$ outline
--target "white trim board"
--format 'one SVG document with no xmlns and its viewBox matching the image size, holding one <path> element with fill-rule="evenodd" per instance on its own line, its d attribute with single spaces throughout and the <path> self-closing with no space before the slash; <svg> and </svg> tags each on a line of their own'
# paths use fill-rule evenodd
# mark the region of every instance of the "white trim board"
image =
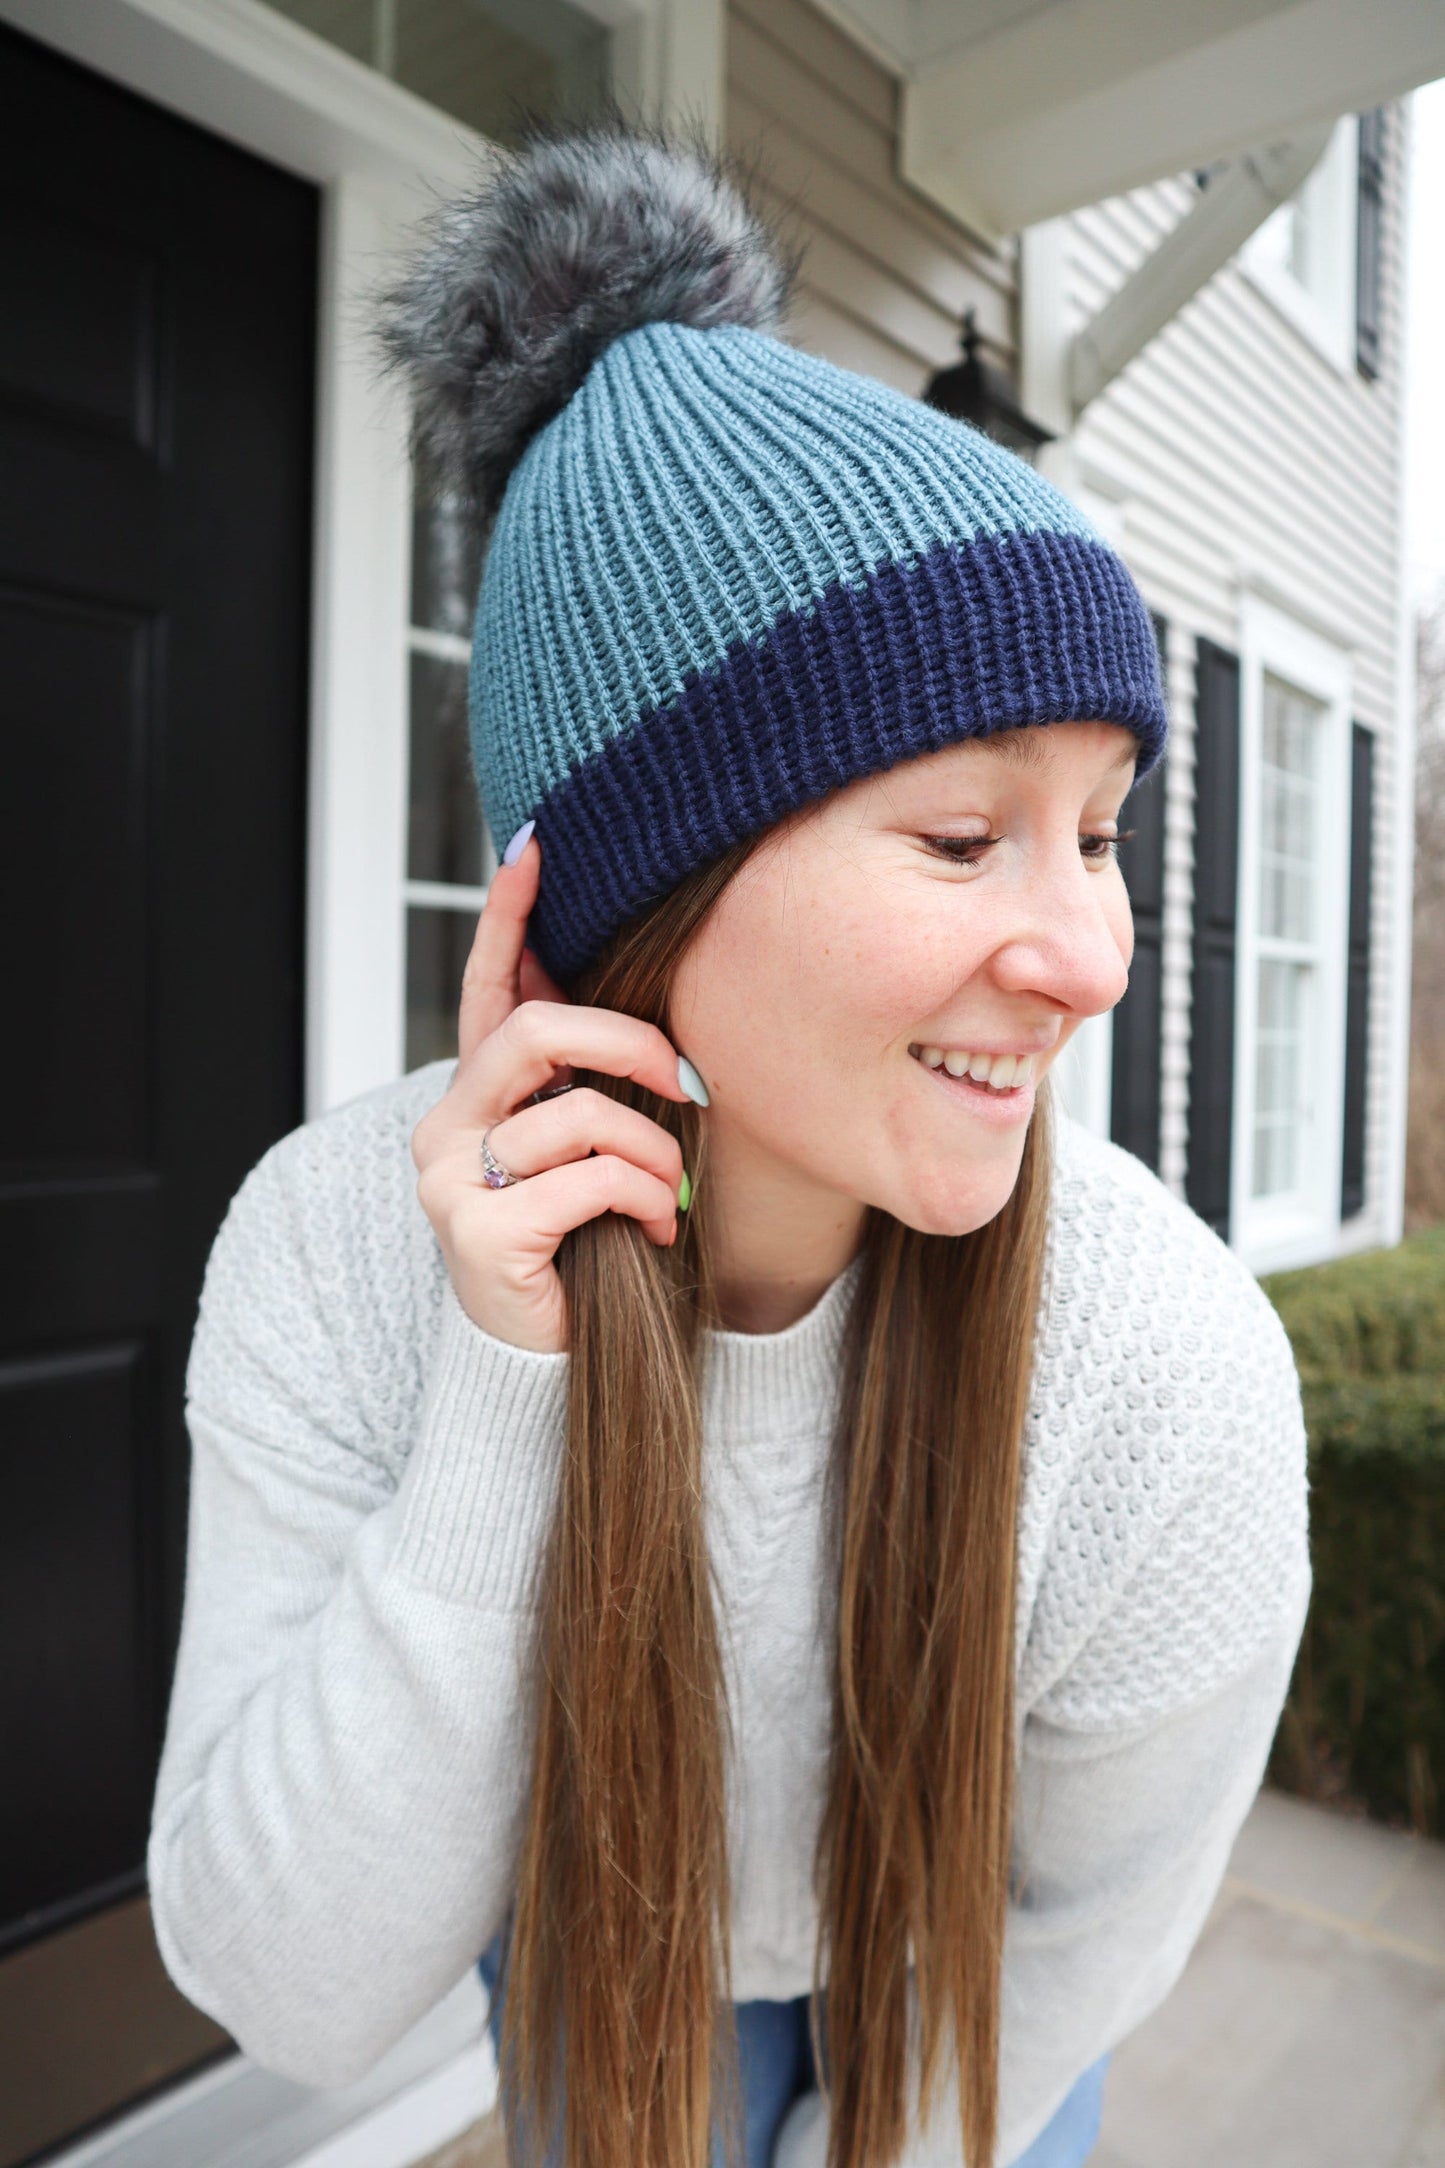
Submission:
<svg viewBox="0 0 1445 2168">
<path fill-rule="evenodd" d="M 1107 1141 L 1111 1134 L 1112 1104 L 1113 1011 L 1107 1011 L 1084 1019 L 1058 1056 L 1053 1075 L 1062 1111 L 1089 1132 Z"/>
<path fill-rule="evenodd" d="M 268 2072 L 240 2054 L 180 2082 L 54 2158 L 49 2168 L 244 2168 L 407 2168 L 465 2130 L 496 2102 L 496 2066 L 486 2025 L 485 1991 L 473 1970 L 359 2082 L 336 2090 L 311 2089 Z"/>
</svg>

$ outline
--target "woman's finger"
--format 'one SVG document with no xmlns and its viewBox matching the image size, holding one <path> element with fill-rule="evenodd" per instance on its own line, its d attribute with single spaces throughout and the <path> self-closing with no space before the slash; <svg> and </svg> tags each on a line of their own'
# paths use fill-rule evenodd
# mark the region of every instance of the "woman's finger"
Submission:
<svg viewBox="0 0 1445 2168">
<path fill-rule="evenodd" d="M 519 971 L 521 1000 L 550 1000 L 565 1004 L 570 998 L 548 973 L 532 949 L 524 948 Z M 562 1064 L 540 1090 L 544 1092 L 558 1092 L 570 1087 L 574 1078 L 571 1064 Z"/>
<path fill-rule="evenodd" d="M 499 1027 L 521 1000 L 521 968 L 528 917 L 535 903 L 540 873 L 541 848 L 533 835 L 513 866 L 499 865 L 492 877 L 463 975 L 458 1022 L 459 1058 L 464 1064 L 471 1052 Z"/>
<path fill-rule="evenodd" d="M 479 1184 L 468 1196 L 467 1212 L 486 1215 L 492 1247 L 530 1253 L 549 1266 L 563 1235 L 608 1210 L 636 1218 L 652 1240 L 666 1247 L 676 1238 L 678 1205 L 675 1187 L 627 1159 L 613 1154 L 600 1154 L 551 1168 L 510 1188 L 492 1192 Z"/>
<path fill-rule="evenodd" d="M 680 1144 L 651 1117 L 591 1087 L 584 1087 L 540 1105 L 525 1107 L 489 1128 L 488 1146 L 506 1169 L 520 1178 L 531 1178 L 550 1167 L 586 1158 L 590 1152 L 610 1152 L 645 1169 L 667 1184 L 675 1197 L 681 1181 L 683 1164 Z"/>
<path fill-rule="evenodd" d="M 447 1099 L 453 1102 L 451 1116 L 485 1126 L 509 1116 L 565 1066 L 632 1080 L 666 1098 L 679 1102 L 691 1096 L 680 1080 L 678 1051 L 658 1028 L 642 1020 L 603 1008 L 528 1000 L 515 1007 L 459 1067 Z"/>
</svg>

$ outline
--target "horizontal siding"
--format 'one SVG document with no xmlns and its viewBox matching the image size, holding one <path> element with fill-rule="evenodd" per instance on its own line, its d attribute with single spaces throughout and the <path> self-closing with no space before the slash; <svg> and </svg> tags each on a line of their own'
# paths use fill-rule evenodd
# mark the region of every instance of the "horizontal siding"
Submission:
<svg viewBox="0 0 1445 2168">
<path fill-rule="evenodd" d="M 1313 622 L 1351 651 L 1355 716 L 1378 732 L 1367 1198 L 1376 1210 L 1383 1194 L 1393 1096 L 1387 1092 L 1392 993 L 1390 896 L 1397 817 L 1395 737 L 1402 582 L 1401 486 L 1403 221 L 1409 109 L 1391 108 L 1383 260 L 1383 369 L 1376 382 L 1335 371 L 1234 263 L 1209 282 L 1087 409 L 1072 437 L 1082 476 L 1125 501 L 1128 558 L 1149 602 L 1171 621 L 1171 705 L 1175 723 L 1166 850 L 1163 1172 L 1182 1184 L 1186 1150 L 1193 797 L 1192 664 L 1198 635 L 1238 647 L 1241 585 L 1253 577 L 1267 581 L 1283 607 L 1292 597 Z M 1189 183 L 1175 179 L 1078 212 L 1069 219 L 1068 329 L 1079 329 L 1176 224 L 1194 197 Z"/>
<path fill-rule="evenodd" d="M 811 350 L 917 395 L 932 372 L 958 358 L 961 315 L 972 306 L 990 358 L 1011 369 L 1016 337 L 1016 250 L 991 247 L 956 225 L 899 180 L 896 169 L 897 93 L 891 77 L 802 0 L 731 0 L 727 15 L 726 145 L 752 169 L 758 200 L 802 247 L 803 263 L 789 335 Z"/>
</svg>

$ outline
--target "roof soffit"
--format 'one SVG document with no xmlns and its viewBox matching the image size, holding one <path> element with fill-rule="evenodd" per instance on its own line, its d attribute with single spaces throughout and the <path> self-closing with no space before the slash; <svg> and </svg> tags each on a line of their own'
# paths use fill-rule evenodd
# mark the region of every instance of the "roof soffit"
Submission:
<svg viewBox="0 0 1445 2168">
<path fill-rule="evenodd" d="M 1272 0 L 1096 0 L 814 0 L 814 4 L 902 79 L 900 167 L 904 178 L 981 236 L 991 240 L 1139 185 L 1296 136 L 1346 112 L 1372 107 L 1445 73 L 1445 6 L 1434 0 Z"/>
</svg>

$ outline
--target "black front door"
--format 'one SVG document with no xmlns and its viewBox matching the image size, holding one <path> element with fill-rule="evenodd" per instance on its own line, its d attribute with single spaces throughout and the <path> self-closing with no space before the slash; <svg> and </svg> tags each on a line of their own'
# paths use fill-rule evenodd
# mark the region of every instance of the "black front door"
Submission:
<svg viewBox="0 0 1445 2168">
<path fill-rule="evenodd" d="M 318 203 L 315 190 L 8 30 L 0 30 L 0 747 L 3 751 L 0 950 L 5 1026 L 0 1083 L 0 2168 L 30 2160 L 231 2044 L 169 1985 L 150 1938 L 143 1869 L 149 1810 L 179 1619 L 185 1527 L 184 1367 L 205 1256 L 230 1194 L 268 1143 L 301 1119 L 305 727 Z"/>
</svg>

